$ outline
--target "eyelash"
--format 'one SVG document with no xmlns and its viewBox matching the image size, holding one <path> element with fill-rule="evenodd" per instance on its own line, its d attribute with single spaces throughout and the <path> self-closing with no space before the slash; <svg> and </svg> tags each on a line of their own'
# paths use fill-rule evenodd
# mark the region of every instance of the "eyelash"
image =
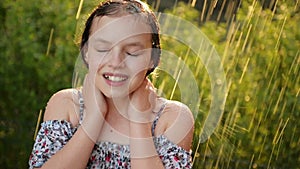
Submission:
<svg viewBox="0 0 300 169">
<path fill-rule="evenodd" d="M 141 54 L 136 54 L 129 52 L 125 52 L 126 54 L 127 55 L 135 57 L 139 56 Z M 110 49 L 104 49 L 102 50 L 97 50 L 97 52 L 102 53 L 106 53 L 110 51 Z"/>
<path fill-rule="evenodd" d="M 102 50 L 97 50 L 97 52 L 104 53 L 111 51 L 109 49 L 105 50 L 106 49 Z"/>
<path fill-rule="evenodd" d="M 136 57 L 140 55 L 139 54 L 135 54 L 128 52 L 126 52 L 127 55 Z"/>
</svg>

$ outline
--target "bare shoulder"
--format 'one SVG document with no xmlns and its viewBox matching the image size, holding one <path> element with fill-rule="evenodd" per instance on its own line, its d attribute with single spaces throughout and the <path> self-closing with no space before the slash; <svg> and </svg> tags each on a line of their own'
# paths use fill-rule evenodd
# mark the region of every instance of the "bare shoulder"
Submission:
<svg viewBox="0 0 300 169">
<path fill-rule="evenodd" d="M 192 119 L 193 117 L 192 113 L 188 106 L 181 102 L 172 100 L 167 100 L 167 103 L 165 108 L 164 113 L 168 114 L 173 117 L 174 113 L 180 113 L 191 117 Z"/>
<path fill-rule="evenodd" d="M 46 107 L 44 117 L 44 121 L 51 120 L 65 120 L 70 121 L 71 117 L 72 111 L 74 111 L 74 105 L 78 104 L 74 101 L 75 96 L 76 98 L 77 96 L 77 90 L 75 89 L 64 89 L 55 93 L 49 100 Z"/>
<path fill-rule="evenodd" d="M 184 126 L 182 125 L 187 126 L 187 124 L 191 124 L 190 128 L 191 127 L 194 125 L 194 120 L 193 115 L 191 111 L 188 106 L 180 102 L 172 100 L 168 100 L 165 108 L 163 113 L 165 117 L 164 119 L 169 119 L 165 122 L 168 124 L 168 128 L 173 127 L 175 126 L 173 125 Z M 187 129 L 189 129 L 188 127 Z"/>
<path fill-rule="evenodd" d="M 160 119 L 160 126 L 162 131 L 163 129 L 163 134 L 169 138 L 172 141 L 187 150 L 189 150 L 192 142 L 194 129 L 194 118 L 192 113 L 188 106 L 180 102 L 171 100 L 168 100 L 166 106 Z"/>
</svg>

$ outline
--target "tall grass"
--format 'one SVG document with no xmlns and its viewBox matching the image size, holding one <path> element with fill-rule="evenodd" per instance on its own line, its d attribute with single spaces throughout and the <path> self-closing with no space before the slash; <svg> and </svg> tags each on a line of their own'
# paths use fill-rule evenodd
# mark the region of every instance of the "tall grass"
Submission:
<svg viewBox="0 0 300 169">
<path fill-rule="evenodd" d="M 201 143 L 199 149 L 195 152 L 196 148 L 199 144 L 202 125 L 208 115 L 211 102 L 211 89 L 210 78 L 204 65 L 197 57 L 197 53 L 193 53 L 186 44 L 181 44 L 168 37 L 162 38 L 164 48 L 177 54 L 179 60 L 184 61 L 197 81 L 199 92 L 199 98 L 197 104 L 192 106 L 197 107 L 193 147 L 194 153 L 194 168 L 296 168 L 300 166 L 299 149 L 300 138 L 298 117 L 299 119 L 300 103 L 299 94 L 300 88 L 299 77 L 300 51 L 299 10 L 299 1 L 276 1 L 273 9 L 263 9 L 259 1 L 252 1 L 244 1 L 237 14 L 236 19 L 227 24 L 217 24 L 213 22 L 205 22 L 200 28 L 211 40 L 219 52 L 222 60 L 228 86 L 228 95 L 223 117 L 213 134 L 205 143 Z M 163 71 L 159 71 L 161 80 L 155 80 L 156 84 L 166 97 L 189 103 L 180 95 L 186 90 L 190 90 L 189 85 L 184 88 L 176 86 L 179 80 L 185 82 L 187 74 L 182 68 L 182 64 L 172 64 L 175 74 L 169 75 Z M 184 17 L 192 22 L 195 20 L 193 10 L 189 5 L 178 4 L 177 9 L 172 10 L 173 14 Z M 196 16 L 201 16 L 200 11 Z"/>
<path fill-rule="evenodd" d="M 243 3 L 237 14 L 236 18 L 225 23 L 206 22 L 199 27 L 208 37 L 219 52 L 226 77 L 226 82 L 228 87 L 226 104 L 222 119 L 212 135 L 203 144 L 199 139 L 204 122 L 208 115 L 212 99 L 211 92 L 211 80 L 203 62 L 197 55 L 197 51 L 191 51 L 187 44 L 183 44 L 169 37 L 162 37 L 163 49 L 172 53 L 165 52 L 162 57 L 176 55 L 178 60 L 167 68 L 163 66 L 151 77 L 154 83 L 163 97 L 182 101 L 192 108 L 195 115 L 195 129 L 193 145 L 193 168 L 296 168 L 300 166 L 300 135 L 298 119 L 300 115 L 299 97 L 300 89 L 299 75 L 300 53 L 299 11 L 299 1 L 276 1 L 275 6 L 272 10 L 264 9 L 258 0 L 248 0 Z M 174 9 L 167 12 L 183 17 L 196 25 L 199 20 L 203 21 L 204 14 L 194 9 L 196 1 L 192 0 L 187 6 L 179 2 Z M 185 83 L 188 76 L 193 76 L 197 82 L 196 86 L 180 87 L 179 83 Z M 188 97 L 183 97 L 181 93 L 193 94 L 195 87 L 197 91 L 197 100 L 191 103 Z M 79 26 L 83 24 L 80 18 L 80 12 L 84 1 L 80 1 L 76 17 Z M 153 8 L 158 10 L 159 2 Z M 81 31 L 77 30 L 76 35 Z"/>
</svg>

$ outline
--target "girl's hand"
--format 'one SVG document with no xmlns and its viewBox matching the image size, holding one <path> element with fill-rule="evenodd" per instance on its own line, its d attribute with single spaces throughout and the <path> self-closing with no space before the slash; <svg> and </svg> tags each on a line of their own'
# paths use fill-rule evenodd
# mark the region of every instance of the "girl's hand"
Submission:
<svg viewBox="0 0 300 169">
<path fill-rule="evenodd" d="M 154 87 L 152 83 L 146 78 L 143 82 L 130 96 L 130 102 L 128 106 L 128 116 L 130 121 L 138 122 L 140 123 L 144 123 L 152 121 L 154 116 L 153 111 L 153 110 L 155 106 L 157 95 Z"/>
<path fill-rule="evenodd" d="M 96 113 L 102 115 L 104 118 L 107 112 L 107 106 L 105 98 L 101 91 L 97 88 L 95 84 L 95 80 L 94 75 L 93 75 L 90 73 L 88 73 L 85 78 L 82 91 L 83 91 L 84 107 L 85 111 L 87 115 L 90 114 Z"/>
<path fill-rule="evenodd" d="M 90 76 L 94 74 L 89 73 L 85 78 L 82 91 L 84 102 L 84 112 L 82 124 L 81 126 L 85 132 L 88 137 L 95 143 L 96 143 L 100 135 L 103 124 L 104 124 L 105 118 L 107 111 L 107 105 L 104 96 L 100 90 L 96 87 L 95 82 L 95 76 Z"/>
</svg>

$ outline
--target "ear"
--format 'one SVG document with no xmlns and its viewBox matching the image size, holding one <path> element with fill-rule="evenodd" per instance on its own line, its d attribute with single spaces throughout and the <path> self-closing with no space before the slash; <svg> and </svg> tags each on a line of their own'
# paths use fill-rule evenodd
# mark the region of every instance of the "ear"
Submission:
<svg viewBox="0 0 300 169">
<path fill-rule="evenodd" d="M 88 64 L 88 58 L 89 60 L 88 53 L 88 43 L 87 45 L 88 41 L 82 48 L 82 50 L 81 48 L 83 57 L 85 63 Z"/>
<path fill-rule="evenodd" d="M 148 66 L 148 69 L 153 69 L 154 67 L 154 61 L 151 59 Z"/>
</svg>

